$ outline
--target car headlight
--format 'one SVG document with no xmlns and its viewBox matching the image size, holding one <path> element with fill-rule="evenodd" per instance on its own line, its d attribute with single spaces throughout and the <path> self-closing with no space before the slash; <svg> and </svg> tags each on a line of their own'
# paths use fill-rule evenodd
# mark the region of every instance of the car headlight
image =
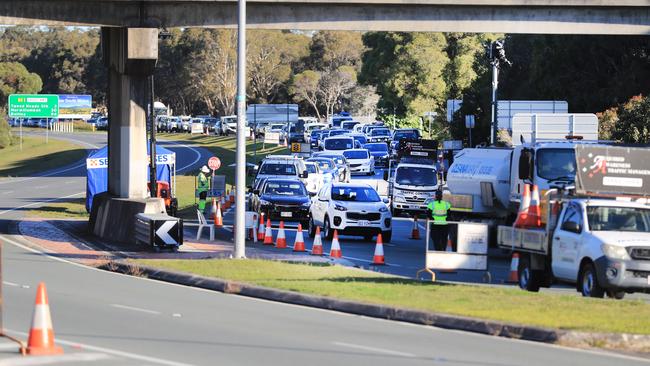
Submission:
<svg viewBox="0 0 650 366">
<path fill-rule="evenodd" d="M 334 209 L 338 211 L 347 211 L 347 208 L 343 206 L 336 204 L 335 203 Z"/>
<path fill-rule="evenodd" d="M 268 201 L 261 199 L 260 200 L 260 205 L 264 206 L 268 206 L 272 204 Z"/>
<path fill-rule="evenodd" d="M 401 196 L 394 196 L 394 201 L 397 202 L 406 202 L 405 197 Z"/>
<path fill-rule="evenodd" d="M 611 259 L 626 260 L 630 259 L 629 255 L 625 247 L 618 246 L 609 244 L 601 244 L 601 248 L 606 257 Z"/>
<path fill-rule="evenodd" d="M 388 212 L 388 208 L 384 206 L 383 206 L 379 208 L 379 212 L 385 213 L 383 212 Z"/>
</svg>

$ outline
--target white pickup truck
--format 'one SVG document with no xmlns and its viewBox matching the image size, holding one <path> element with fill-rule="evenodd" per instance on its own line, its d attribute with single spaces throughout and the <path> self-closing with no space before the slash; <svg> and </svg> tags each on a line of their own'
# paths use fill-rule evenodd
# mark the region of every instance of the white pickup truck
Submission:
<svg viewBox="0 0 650 366">
<path fill-rule="evenodd" d="M 538 291 L 540 287 L 549 287 L 555 282 L 565 282 L 575 284 L 576 290 L 589 297 L 603 297 L 606 293 L 609 297 L 620 299 L 627 293 L 650 291 L 650 207 L 640 203 L 601 198 L 578 198 L 567 196 L 548 200 L 549 207 L 556 207 L 548 210 L 546 229 L 518 229 L 511 226 L 498 226 L 498 245 L 502 248 L 511 249 L 520 254 L 518 270 L 520 288 L 532 291 Z"/>
</svg>

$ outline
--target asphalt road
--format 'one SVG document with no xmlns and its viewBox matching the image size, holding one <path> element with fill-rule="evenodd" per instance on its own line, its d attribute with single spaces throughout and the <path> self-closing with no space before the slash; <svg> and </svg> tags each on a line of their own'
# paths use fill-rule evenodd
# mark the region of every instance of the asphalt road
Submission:
<svg viewBox="0 0 650 366">
<path fill-rule="evenodd" d="M 374 319 L 217 293 L 95 270 L 38 253 L 23 246 L 19 237 L 2 234 L 3 250 L 4 326 L 8 333 L 25 338 L 30 324 L 36 285 L 46 280 L 57 342 L 66 348 L 66 355 L 52 358 L 30 359 L 30 365 L 50 364 L 137 365 L 248 365 L 253 364 L 276 365 L 299 364 L 322 365 L 353 365 L 362 364 L 385 365 L 549 365 L 626 365 L 647 364 L 646 360 L 600 352 L 591 352 Z M 75 164 L 45 176 L 0 180 L 0 232 L 6 232 L 9 220 L 20 219 L 23 209 L 84 191 L 83 165 Z M 423 243 L 406 239 L 394 234 L 395 242 L 386 248 L 389 266 L 383 268 L 408 273 L 420 265 Z M 344 256 L 367 265 L 373 244 L 342 238 Z M 205 157 L 203 152 L 171 145 L 178 153 L 179 166 L 195 169 Z M 20 364 L 8 350 L 4 343 L 0 345 L 0 364 Z M 75 134 L 74 138 L 96 146 L 102 143 L 100 137 Z M 410 231 L 409 222 L 398 222 L 400 230 Z"/>
</svg>

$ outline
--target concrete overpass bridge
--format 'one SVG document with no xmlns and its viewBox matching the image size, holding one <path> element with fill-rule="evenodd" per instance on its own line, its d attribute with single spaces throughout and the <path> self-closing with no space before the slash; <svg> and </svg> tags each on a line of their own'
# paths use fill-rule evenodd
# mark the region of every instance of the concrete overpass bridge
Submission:
<svg viewBox="0 0 650 366">
<path fill-rule="evenodd" d="M 109 102 L 109 192 L 111 196 L 91 217 L 91 224 L 96 218 L 95 233 L 103 237 L 124 240 L 131 237 L 132 212 L 147 210 L 154 203 L 147 199 L 145 108 L 147 104 L 147 79 L 153 72 L 157 58 L 158 30 L 162 27 L 235 27 L 237 23 L 237 0 L 0 0 L 0 24 L 19 25 L 81 25 L 102 27 L 102 44 L 105 63 L 109 70 L 108 98 Z M 248 0 L 247 5 L 247 28 L 321 30 L 469 32 L 575 34 L 650 35 L 650 0 L 324 0 Z"/>
</svg>

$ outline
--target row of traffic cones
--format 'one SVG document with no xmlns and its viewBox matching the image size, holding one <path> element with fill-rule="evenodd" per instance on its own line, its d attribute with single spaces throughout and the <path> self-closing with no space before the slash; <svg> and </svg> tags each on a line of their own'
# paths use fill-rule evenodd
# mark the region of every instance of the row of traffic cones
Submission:
<svg viewBox="0 0 650 366">
<path fill-rule="evenodd" d="M 282 249 L 287 248 L 286 236 L 284 228 L 284 222 L 281 221 L 275 243 L 274 244 L 272 233 L 271 223 L 268 217 L 265 226 L 263 217 L 261 215 L 257 236 L 257 241 L 262 241 L 263 245 L 267 245 Z M 385 264 L 385 257 L 383 247 L 382 233 L 378 234 L 372 264 L 377 265 L 381 265 Z M 310 254 L 320 256 L 324 255 L 320 227 L 317 225 L 311 252 Z M 293 252 L 306 252 L 302 224 L 298 224 L 298 227 L 293 247 Z M 335 229 L 329 255 L 332 258 L 342 258 L 342 251 L 338 236 L 338 231 Z"/>
<path fill-rule="evenodd" d="M 525 183 L 524 190 L 520 203 L 520 205 L 514 227 L 519 228 L 538 228 L 542 227 L 541 217 L 540 196 L 538 185 L 532 185 L 532 191 L 531 189 L 531 185 Z"/>
<path fill-rule="evenodd" d="M 212 199 L 212 213 L 214 225 L 219 228 L 223 226 L 223 217 L 222 208 L 225 210 L 233 206 L 235 200 L 234 191 L 229 191 L 225 196 L 221 196 L 218 200 L 214 196 Z"/>
</svg>

